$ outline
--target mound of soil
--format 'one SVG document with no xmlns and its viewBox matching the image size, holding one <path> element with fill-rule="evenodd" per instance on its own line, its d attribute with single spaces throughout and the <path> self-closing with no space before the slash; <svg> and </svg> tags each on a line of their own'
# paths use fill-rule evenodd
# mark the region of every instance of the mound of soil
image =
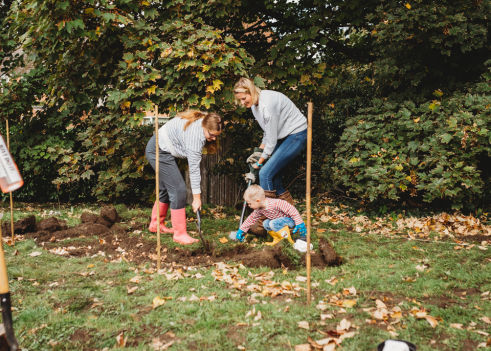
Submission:
<svg viewBox="0 0 491 351">
<path fill-rule="evenodd" d="M 119 223 L 121 219 L 114 207 L 108 206 L 102 208 L 99 216 L 92 213 L 81 213 L 81 224 L 74 227 L 68 227 L 65 221 L 52 217 L 42 220 L 37 223 L 34 216 L 26 218 L 15 223 L 14 228 L 16 234 L 22 234 L 26 237 L 35 239 L 38 243 L 48 249 L 63 249 L 63 254 L 71 256 L 89 256 L 98 255 L 103 256 L 110 260 L 122 259 L 139 263 L 155 261 L 157 257 L 155 243 L 148 238 L 148 234 L 129 235 L 136 230 L 144 229 L 140 223 L 132 226 Z M 236 245 L 227 250 L 218 252 L 213 248 L 212 243 L 208 242 L 210 247 L 208 251 L 201 246 L 193 250 L 186 247 L 178 247 L 172 248 L 162 247 L 161 258 L 163 263 L 192 266 L 201 265 L 211 265 L 215 262 L 226 261 L 233 261 L 240 262 L 249 267 L 265 267 L 276 268 L 287 267 L 295 270 L 296 264 L 282 251 L 280 243 L 273 247 L 265 247 L 259 250 L 244 244 Z M 322 268 L 328 266 L 338 265 L 343 262 L 326 239 L 321 238 L 319 242 L 319 249 L 311 253 L 311 260 L 312 266 Z M 6 227 L 4 233 L 9 233 L 10 223 L 3 223 L 2 228 Z M 82 241 L 73 240 L 67 243 L 66 239 L 87 238 Z M 306 257 L 302 257 L 303 263 Z"/>
</svg>

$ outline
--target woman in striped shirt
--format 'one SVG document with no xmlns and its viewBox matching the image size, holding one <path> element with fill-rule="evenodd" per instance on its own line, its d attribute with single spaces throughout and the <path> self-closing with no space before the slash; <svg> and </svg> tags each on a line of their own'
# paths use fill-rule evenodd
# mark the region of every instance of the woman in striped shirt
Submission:
<svg viewBox="0 0 491 351">
<path fill-rule="evenodd" d="M 181 244 L 191 244 L 199 241 L 187 235 L 185 209 L 187 192 L 185 182 L 176 162 L 176 158 L 184 158 L 188 160 L 190 180 L 193 197 L 192 208 L 195 212 L 201 208 L 201 184 L 200 165 L 203 148 L 207 142 L 213 143 L 222 131 L 222 119 L 218 114 L 191 110 L 180 113 L 159 129 L 159 202 L 155 202 L 152 213 L 149 231 L 156 232 L 157 224 L 157 214 L 160 213 L 160 228 L 162 232 L 173 233 L 173 240 Z M 147 144 L 145 154 L 151 166 L 155 169 L 155 161 L 156 139 L 154 134 Z M 171 214 L 172 228 L 165 227 L 164 222 L 169 206 Z"/>
</svg>

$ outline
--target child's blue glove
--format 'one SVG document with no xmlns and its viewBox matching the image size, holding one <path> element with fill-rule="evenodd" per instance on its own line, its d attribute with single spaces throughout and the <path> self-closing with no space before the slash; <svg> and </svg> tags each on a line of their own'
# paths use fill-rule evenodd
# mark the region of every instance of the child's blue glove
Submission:
<svg viewBox="0 0 491 351">
<path fill-rule="evenodd" d="M 304 223 L 303 222 L 299 224 L 295 226 L 295 227 L 293 230 L 293 234 L 299 233 L 300 238 L 305 238 L 307 233 L 306 227 Z"/>
<path fill-rule="evenodd" d="M 243 242 L 245 237 L 245 232 L 244 232 L 240 229 L 239 228 L 237 232 L 231 232 L 229 236 L 229 237 L 231 240 L 235 240 L 241 242 Z"/>
</svg>

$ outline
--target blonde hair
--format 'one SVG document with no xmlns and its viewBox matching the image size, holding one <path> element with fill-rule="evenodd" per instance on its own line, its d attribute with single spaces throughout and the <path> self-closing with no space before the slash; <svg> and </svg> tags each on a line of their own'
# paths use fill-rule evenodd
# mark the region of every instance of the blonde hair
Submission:
<svg viewBox="0 0 491 351">
<path fill-rule="evenodd" d="M 245 93 L 251 95 L 253 105 L 256 105 L 258 102 L 261 89 L 256 86 L 255 85 L 253 81 L 248 78 L 243 77 L 239 79 L 239 80 L 234 86 L 234 95 L 240 93 Z M 240 105 L 239 99 L 235 98 L 235 104 Z"/>
<path fill-rule="evenodd" d="M 254 184 L 250 186 L 249 186 L 244 193 L 244 200 L 249 201 L 259 200 L 263 200 L 265 197 L 265 193 L 263 189 L 258 185 Z"/>
<path fill-rule="evenodd" d="M 222 120 L 221 116 L 216 113 L 212 112 L 204 112 L 196 110 L 188 110 L 177 114 L 177 116 L 188 121 L 186 123 L 184 126 L 185 131 L 189 126 L 191 124 L 197 120 L 203 119 L 202 126 L 208 130 L 214 132 L 222 132 Z"/>
</svg>

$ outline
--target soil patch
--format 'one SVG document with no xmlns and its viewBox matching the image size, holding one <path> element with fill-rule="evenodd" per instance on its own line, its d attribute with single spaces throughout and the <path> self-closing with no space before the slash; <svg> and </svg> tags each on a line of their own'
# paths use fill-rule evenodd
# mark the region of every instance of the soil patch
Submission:
<svg viewBox="0 0 491 351">
<path fill-rule="evenodd" d="M 155 261 L 155 242 L 141 234 L 137 235 L 132 233 L 137 229 L 141 229 L 141 224 L 130 225 L 119 223 L 121 219 L 113 206 L 106 206 L 101 209 L 99 216 L 92 213 L 81 213 L 81 224 L 74 227 L 68 227 L 65 221 L 52 217 L 43 220 L 37 223 L 34 216 L 16 222 L 14 226 L 16 234 L 22 234 L 26 237 L 35 239 L 40 245 L 55 253 L 71 256 L 92 256 L 96 255 L 105 257 L 109 260 L 123 259 L 137 263 Z M 277 268 L 286 267 L 294 270 L 297 266 L 283 251 L 280 245 L 255 249 L 245 244 L 236 244 L 228 249 L 218 252 L 213 246 L 209 241 L 210 250 L 205 250 L 201 245 L 193 250 L 185 247 L 162 248 L 161 258 L 164 263 L 174 263 L 190 266 L 196 266 L 211 265 L 216 262 L 223 261 L 233 261 L 240 262 L 249 267 L 264 267 Z M 312 266 L 320 268 L 342 264 L 342 259 L 337 254 L 331 245 L 325 238 L 320 238 L 319 243 L 319 249 L 311 252 L 311 258 Z M 84 237 L 84 241 L 76 240 L 68 241 L 68 239 L 77 239 Z M 306 262 L 304 254 L 300 262 Z"/>
<path fill-rule="evenodd" d="M 97 335 L 97 330 L 95 329 L 78 329 L 71 335 L 70 340 L 73 342 L 83 351 L 93 350 L 95 348 L 91 347 L 91 343 L 93 340 L 95 335 Z"/>
<path fill-rule="evenodd" d="M 232 341 L 236 346 L 244 345 L 246 341 L 247 326 L 239 325 L 234 325 L 233 327 L 229 327 L 227 330 L 227 335 L 228 339 Z"/>
</svg>

